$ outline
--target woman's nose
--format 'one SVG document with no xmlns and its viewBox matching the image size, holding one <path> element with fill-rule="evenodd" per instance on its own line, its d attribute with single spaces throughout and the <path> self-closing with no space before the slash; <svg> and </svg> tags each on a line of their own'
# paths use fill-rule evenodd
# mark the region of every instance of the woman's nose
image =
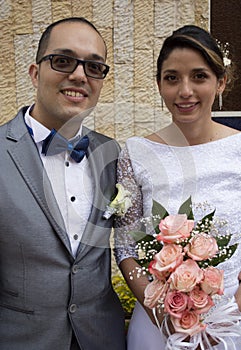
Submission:
<svg viewBox="0 0 241 350">
<path fill-rule="evenodd" d="M 180 97 L 186 98 L 190 97 L 193 93 L 193 89 L 192 84 L 190 81 L 191 80 L 186 79 L 182 81 L 180 85 L 179 92 Z"/>
</svg>

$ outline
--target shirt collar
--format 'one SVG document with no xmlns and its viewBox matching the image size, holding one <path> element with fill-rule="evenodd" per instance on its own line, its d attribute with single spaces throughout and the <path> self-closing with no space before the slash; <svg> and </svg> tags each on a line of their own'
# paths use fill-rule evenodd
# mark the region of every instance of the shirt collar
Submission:
<svg viewBox="0 0 241 350">
<path fill-rule="evenodd" d="M 25 122 L 27 125 L 27 126 L 31 128 L 33 132 L 33 134 L 32 136 L 36 144 L 37 143 L 42 141 L 49 135 L 50 131 L 50 130 L 43 125 L 34 118 L 31 115 L 31 109 L 32 111 L 34 104 L 27 109 L 27 110 L 24 117 L 25 118 Z M 75 138 L 76 136 L 80 136 L 82 132 L 82 124 L 74 137 Z"/>
</svg>

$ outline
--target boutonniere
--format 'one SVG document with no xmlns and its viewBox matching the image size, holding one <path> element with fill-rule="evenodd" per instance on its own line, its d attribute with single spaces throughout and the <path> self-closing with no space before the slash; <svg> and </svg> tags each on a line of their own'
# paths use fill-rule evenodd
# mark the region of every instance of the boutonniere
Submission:
<svg viewBox="0 0 241 350">
<path fill-rule="evenodd" d="M 105 213 L 104 211 L 103 217 L 104 219 L 108 219 L 113 215 L 120 216 L 124 216 L 127 211 L 131 206 L 132 205 L 131 198 L 131 193 L 122 186 L 122 185 L 118 183 L 117 182 L 116 187 L 118 191 L 117 195 L 115 197 L 106 208 Z"/>
</svg>

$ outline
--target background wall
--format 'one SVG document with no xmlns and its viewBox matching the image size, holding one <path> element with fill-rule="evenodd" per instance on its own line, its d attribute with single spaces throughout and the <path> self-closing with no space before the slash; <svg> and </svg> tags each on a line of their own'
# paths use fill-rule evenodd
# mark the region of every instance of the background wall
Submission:
<svg viewBox="0 0 241 350">
<path fill-rule="evenodd" d="M 94 23 L 100 31 L 107 42 L 108 50 L 108 63 L 111 67 L 110 73 L 104 83 L 100 102 L 91 116 L 86 119 L 85 124 L 90 127 L 115 138 L 122 144 L 126 138 L 135 135 L 145 135 L 169 123 L 169 116 L 166 110 L 162 111 L 160 99 L 155 81 L 156 67 L 156 61 L 163 39 L 171 33 L 176 28 L 185 24 L 197 24 L 207 29 L 209 25 L 209 0 L 203 0 L 76 0 L 0 0 L 0 30 L 1 34 L 0 51 L 0 124 L 14 117 L 19 108 L 33 102 L 35 93 L 28 75 L 28 67 L 35 59 L 35 55 L 39 38 L 45 27 L 53 21 L 70 16 L 83 16 Z"/>
</svg>

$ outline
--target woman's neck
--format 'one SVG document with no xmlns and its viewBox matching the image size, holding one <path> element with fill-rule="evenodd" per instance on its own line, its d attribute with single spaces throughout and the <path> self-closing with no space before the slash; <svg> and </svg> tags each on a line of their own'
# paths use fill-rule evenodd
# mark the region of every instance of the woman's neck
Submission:
<svg viewBox="0 0 241 350">
<path fill-rule="evenodd" d="M 202 144 L 221 139 L 234 134 L 238 133 L 239 131 L 220 124 L 211 120 L 202 125 L 193 125 L 190 123 L 178 125 L 174 122 L 162 129 L 158 132 L 147 137 L 149 139 L 155 142 L 159 142 L 165 144 L 181 147 L 186 146 Z"/>
<path fill-rule="evenodd" d="M 219 131 L 219 127 L 217 123 L 215 123 L 211 120 L 204 122 L 203 124 L 201 120 L 200 123 L 191 123 L 185 124 L 183 123 L 178 125 L 178 124 L 173 123 L 173 125 L 171 129 L 173 133 L 172 137 L 175 138 L 175 133 L 177 132 L 177 128 L 181 134 L 189 145 L 194 145 L 201 144 L 213 141 L 217 139 L 218 137 Z"/>
</svg>

